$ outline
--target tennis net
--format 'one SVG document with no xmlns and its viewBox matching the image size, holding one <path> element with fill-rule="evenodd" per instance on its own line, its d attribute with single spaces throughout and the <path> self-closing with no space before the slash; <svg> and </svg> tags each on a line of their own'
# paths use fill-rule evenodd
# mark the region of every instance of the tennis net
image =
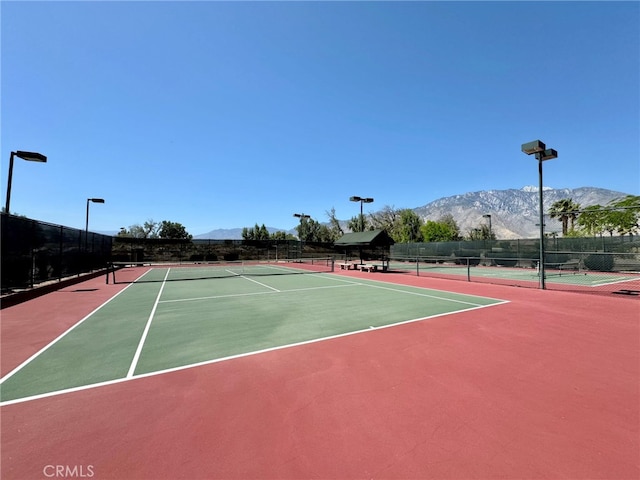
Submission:
<svg viewBox="0 0 640 480">
<path fill-rule="evenodd" d="M 196 280 L 258 276 L 304 274 L 334 272 L 334 259 L 329 257 L 322 258 L 308 258 L 286 259 L 266 261 L 249 260 L 239 261 L 226 261 L 202 263 L 146 263 L 112 262 L 107 270 L 107 284 L 111 278 L 113 283 L 132 283 Z M 137 270 L 133 275 L 131 269 Z"/>
</svg>

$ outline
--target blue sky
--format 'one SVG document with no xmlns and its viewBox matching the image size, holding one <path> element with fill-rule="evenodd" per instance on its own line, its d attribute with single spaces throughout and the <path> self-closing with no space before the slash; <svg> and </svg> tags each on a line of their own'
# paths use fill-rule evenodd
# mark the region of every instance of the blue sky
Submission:
<svg viewBox="0 0 640 480">
<path fill-rule="evenodd" d="M 48 156 L 46 165 L 15 160 L 10 211 L 45 221 L 84 229 L 87 197 L 104 197 L 105 205 L 91 204 L 90 230 L 113 231 L 149 220 L 181 222 L 193 236 L 219 228 L 252 227 L 255 223 L 285 229 L 298 225 L 293 213 L 304 213 L 323 223 L 331 207 L 342 220 L 359 214 L 359 204 L 348 201 L 350 196 L 374 197 L 365 213 L 387 206 L 414 208 L 440 198 L 474 191 L 516 188 L 537 184 L 537 162 L 519 151 L 521 144 L 538 138 L 559 152 L 559 158 L 544 164 L 545 186 L 558 188 L 599 187 L 640 195 L 640 3 L 634 2 L 1 2 L 1 115 L 2 202 L 4 206 L 9 156 L 12 150 L 38 151 Z"/>
</svg>

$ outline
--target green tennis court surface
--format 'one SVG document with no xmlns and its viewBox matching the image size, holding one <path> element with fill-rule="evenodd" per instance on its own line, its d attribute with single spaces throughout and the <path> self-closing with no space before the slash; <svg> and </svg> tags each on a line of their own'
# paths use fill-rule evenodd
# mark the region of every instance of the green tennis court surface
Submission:
<svg viewBox="0 0 640 480">
<path fill-rule="evenodd" d="M 392 262 L 389 267 L 394 271 L 413 273 L 417 271 L 422 275 L 428 276 L 429 274 L 442 275 L 450 275 L 464 277 L 473 277 L 534 282 L 539 282 L 539 272 L 534 268 L 505 267 L 497 266 L 469 266 L 449 264 L 419 263 L 421 264 L 403 262 Z M 613 284 L 632 282 L 640 280 L 640 275 L 609 272 L 587 272 L 568 269 L 564 270 L 548 266 L 545 271 L 545 279 L 550 283 L 590 287 L 596 287 Z"/>
<path fill-rule="evenodd" d="M 5 402 L 151 374 L 278 348 L 286 347 L 457 312 L 500 304 L 502 300 L 439 291 L 324 273 L 262 275 L 236 271 L 223 278 L 205 269 L 198 272 L 190 271 L 192 280 L 187 280 L 181 268 L 139 269 L 146 272 L 117 295 L 2 380 L 1 401 Z M 278 266 L 278 273 L 300 273 L 296 267 Z"/>
</svg>

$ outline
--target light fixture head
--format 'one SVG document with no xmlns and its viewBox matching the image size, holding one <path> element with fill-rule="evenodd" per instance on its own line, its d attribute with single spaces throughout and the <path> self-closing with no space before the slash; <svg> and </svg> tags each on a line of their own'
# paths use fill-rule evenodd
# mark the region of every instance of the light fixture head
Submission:
<svg viewBox="0 0 640 480">
<path fill-rule="evenodd" d="M 47 159 L 46 156 L 36 152 L 17 151 L 13 153 L 20 158 L 29 161 L 39 162 L 42 163 L 46 163 Z"/>
<path fill-rule="evenodd" d="M 545 150 L 536 154 L 536 158 L 539 160 L 544 161 L 557 158 L 558 155 L 556 150 L 552 149 L 545 149 Z"/>
<path fill-rule="evenodd" d="M 530 142 L 526 143 L 521 146 L 522 151 L 528 155 L 538 153 L 543 151 L 547 148 L 545 144 L 539 140 L 537 140 Z"/>
</svg>

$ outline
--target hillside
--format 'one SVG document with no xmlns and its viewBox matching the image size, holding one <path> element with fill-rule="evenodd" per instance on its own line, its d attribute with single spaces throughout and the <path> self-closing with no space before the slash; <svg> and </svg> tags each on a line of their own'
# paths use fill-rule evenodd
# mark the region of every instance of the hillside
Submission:
<svg viewBox="0 0 640 480">
<path fill-rule="evenodd" d="M 437 220 L 446 214 L 452 214 L 460 229 L 461 234 L 466 235 L 470 229 L 477 228 L 489 220 L 482 216 L 487 213 L 491 215 L 492 230 L 498 238 L 508 239 L 523 238 L 535 238 L 539 236 L 538 187 L 524 187 L 523 189 L 495 190 L 473 192 L 439 199 L 413 210 L 425 220 Z M 582 207 L 598 204 L 605 205 L 612 200 L 625 196 L 625 193 L 591 187 L 583 187 L 575 189 L 544 189 L 544 210 L 547 211 L 554 202 L 569 198 Z M 559 220 L 546 218 L 546 232 L 561 232 L 561 224 Z"/>
<path fill-rule="evenodd" d="M 462 235 L 466 235 L 468 231 L 487 223 L 488 219 L 482 216 L 486 214 L 491 215 L 492 230 L 498 239 L 535 238 L 539 235 L 538 218 L 538 187 L 527 186 L 521 189 L 495 190 L 473 192 L 442 198 L 412 209 L 425 220 L 436 221 L 446 214 L 452 214 L 459 227 Z M 615 199 L 623 197 L 628 194 L 605 189 L 592 187 L 583 187 L 574 189 L 558 189 L 544 188 L 544 210 L 547 211 L 554 202 L 569 198 L 583 207 L 597 204 L 604 205 Z M 203 239 L 241 239 L 242 227 L 237 228 L 213 230 L 193 237 Z M 551 232 L 562 230 L 560 222 L 554 219 L 547 220 L 546 231 Z M 267 227 L 270 233 L 285 229 Z"/>
</svg>

